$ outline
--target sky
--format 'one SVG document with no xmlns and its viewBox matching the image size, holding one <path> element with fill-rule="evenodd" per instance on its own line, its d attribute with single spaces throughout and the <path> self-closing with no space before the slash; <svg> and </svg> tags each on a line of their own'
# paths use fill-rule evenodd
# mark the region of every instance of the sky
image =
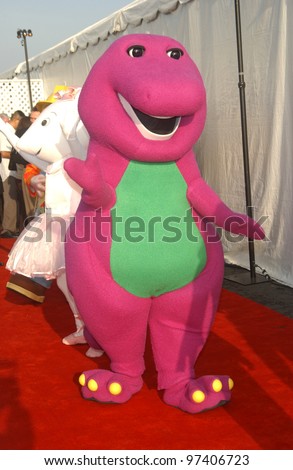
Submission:
<svg viewBox="0 0 293 470">
<path fill-rule="evenodd" d="M 111 14 L 116 11 L 132 3 L 132 0 L 29 0 L 10 0 L 1 2 L 0 11 L 1 20 L 0 35 L 0 73 L 9 70 L 25 60 L 25 52 L 20 39 L 17 39 L 17 29 L 31 29 L 33 33 L 32 37 L 27 38 L 27 46 L 29 59 L 56 45 Z"/>
</svg>

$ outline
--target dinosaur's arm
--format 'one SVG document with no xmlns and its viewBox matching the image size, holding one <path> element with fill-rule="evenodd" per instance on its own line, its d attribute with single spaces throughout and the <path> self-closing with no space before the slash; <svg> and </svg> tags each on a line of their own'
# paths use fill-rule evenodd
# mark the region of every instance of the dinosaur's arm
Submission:
<svg viewBox="0 0 293 470">
<path fill-rule="evenodd" d="M 69 176 L 82 188 L 81 200 L 88 205 L 96 209 L 100 208 L 107 209 L 112 207 L 115 202 L 115 192 L 111 186 L 103 179 L 102 173 L 97 159 L 93 158 L 87 158 L 86 162 L 76 158 L 68 158 L 64 163 L 64 167 Z"/>
<path fill-rule="evenodd" d="M 199 177 L 192 181 L 188 188 L 187 196 L 190 203 L 201 216 L 213 222 L 218 226 L 224 228 L 225 230 L 235 234 L 241 234 L 253 239 L 265 239 L 265 234 L 261 226 L 256 222 L 245 214 L 233 212 L 208 185 L 201 177 Z"/>
</svg>

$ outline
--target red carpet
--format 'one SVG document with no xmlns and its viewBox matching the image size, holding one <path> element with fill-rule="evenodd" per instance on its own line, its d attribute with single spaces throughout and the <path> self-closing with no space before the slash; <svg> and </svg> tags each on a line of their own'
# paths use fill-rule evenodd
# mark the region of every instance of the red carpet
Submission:
<svg viewBox="0 0 293 470">
<path fill-rule="evenodd" d="M 73 321 L 71 313 L 63 296 L 54 283 L 43 305 L 33 304 L 22 296 L 4 288 L 10 273 L 1 265 L 0 271 L 1 332 L 0 352 L 0 449 L 65 449 L 119 449 L 123 450 L 136 449 L 195 449 L 216 450 L 293 449 L 292 341 L 293 335 L 293 320 L 249 300 L 223 290 L 218 315 L 208 342 L 197 366 L 197 374 L 217 373 L 230 374 L 235 383 L 232 400 L 228 405 L 199 415 L 189 415 L 164 404 L 156 388 L 156 377 L 149 345 L 146 352 L 147 370 L 144 377 L 145 384 L 141 392 L 124 405 L 104 405 L 82 399 L 77 381 L 80 372 L 85 369 L 95 368 L 96 361 L 101 366 L 107 366 L 106 356 L 93 361 L 85 356 L 86 346 L 64 346 L 60 339 L 73 330 Z M 12 240 L 0 240 L 0 261 L 5 265 Z"/>
</svg>

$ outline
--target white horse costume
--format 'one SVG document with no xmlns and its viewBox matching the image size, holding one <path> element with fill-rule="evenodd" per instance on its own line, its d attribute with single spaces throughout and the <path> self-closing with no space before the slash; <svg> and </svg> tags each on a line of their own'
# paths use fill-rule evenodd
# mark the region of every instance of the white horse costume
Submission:
<svg viewBox="0 0 293 470">
<path fill-rule="evenodd" d="M 70 156 L 85 159 L 89 140 L 89 136 L 80 119 L 78 112 L 78 104 L 79 88 L 68 94 L 64 94 L 62 98 L 45 108 L 40 115 L 20 139 L 14 135 L 0 118 L 0 129 L 20 155 L 28 162 L 32 163 L 45 172 L 45 212 L 34 218 L 21 233 L 9 254 L 9 259 L 5 267 L 13 273 L 18 273 L 31 278 L 42 277 L 46 279 L 56 279 L 58 286 L 65 296 L 74 315 L 76 327 L 76 344 L 86 342 L 83 337 L 83 324 L 72 296 L 67 288 L 64 248 L 64 241 L 67 228 L 79 205 L 81 194 L 81 189 L 68 175 L 63 168 L 63 164 L 66 158 Z M 88 355 L 99 356 L 103 352 L 98 350 L 94 351 L 90 348 Z M 65 338 L 63 342 L 68 345 Z"/>
</svg>

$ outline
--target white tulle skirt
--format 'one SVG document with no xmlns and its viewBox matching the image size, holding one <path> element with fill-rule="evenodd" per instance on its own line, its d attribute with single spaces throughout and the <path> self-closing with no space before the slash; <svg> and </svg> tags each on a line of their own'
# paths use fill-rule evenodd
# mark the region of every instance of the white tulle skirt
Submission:
<svg viewBox="0 0 293 470">
<path fill-rule="evenodd" d="M 33 219 L 21 233 L 9 254 L 6 268 L 13 273 L 18 273 L 28 277 L 42 277 L 46 279 L 54 279 L 65 271 L 65 265 L 64 242 L 67 229 L 70 223 L 70 216 L 49 216 L 45 212 Z"/>
</svg>

